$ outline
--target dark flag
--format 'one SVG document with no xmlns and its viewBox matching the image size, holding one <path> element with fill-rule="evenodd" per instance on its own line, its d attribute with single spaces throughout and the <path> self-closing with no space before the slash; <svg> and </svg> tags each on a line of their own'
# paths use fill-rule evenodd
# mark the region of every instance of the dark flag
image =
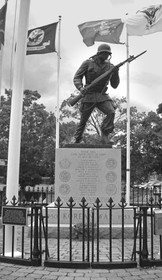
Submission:
<svg viewBox="0 0 162 280">
<path fill-rule="evenodd" d="M 5 35 L 4 37 L 5 29 L 6 14 L 7 8 L 7 2 L 0 10 L 0 44 L 3 44 L 4 46 L 4 39 Z"/>
<path fill-rule="evenodd" d="M 56 28 L 58 22 L 57 22 L 44 26 L 35 28 L 28 31 L 27 46 L 27 55 L 36 54 L 42 54 L 47 53 L 56 52 L 55 43 Z"/>
</svg>

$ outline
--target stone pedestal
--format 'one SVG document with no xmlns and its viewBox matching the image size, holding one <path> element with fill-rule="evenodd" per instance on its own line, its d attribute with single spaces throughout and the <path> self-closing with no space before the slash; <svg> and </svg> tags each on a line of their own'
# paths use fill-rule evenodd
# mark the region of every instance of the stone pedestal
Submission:
<svg viewBox="0 0 162 280">
<path fill-rule="evenodd" d="M 98 197 L 102 203 L 107 203 L 110 197 L 113 199 L 114 203 L 119 203 L 121 198 L 121 149 L 113 149 L 110 144 L 106 145 L 96 145 L 74 144 L 70 144 L 65 146 L 65 148 L 60 148 L 56 150 L 56 157 L 55 180 L 55 199 L 59 196 L 63 202 L 67 202 L 71 196 L 76 203 L 80 203 L 84 196 L 89 205 L 93 205 L 93 204 Z"/>
</svg>

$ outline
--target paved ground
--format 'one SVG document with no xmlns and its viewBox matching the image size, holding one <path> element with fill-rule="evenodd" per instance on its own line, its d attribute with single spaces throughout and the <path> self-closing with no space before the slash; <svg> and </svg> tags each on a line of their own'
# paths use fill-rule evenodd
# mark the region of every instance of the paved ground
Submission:
<svg viewBox="0 0 162 280">
<path fill-rule="evenodd" d="M 16 265 L 5 263 L 0 263 L 0 279 L 7 280 L 36 280 L 40 279 L 53 280 L 112 280 L 147 280 L 162 279 L 162 267 L 144 268 L 136 267 L 138 268 L 116 269 L 94 269 L 90 268 L 86 269 L 69 269 L 50 268 L 43 265 L 40 267 L 24 266 Z M 69 240 L 61 240 L 61 251 L 60 255 L 62 260 L 66 260 L 68 257 L 68 248 Z M 49 247 L 50 257 L 55 259 L 57 252 L 56 248 L 57 240 L 51 239 L 49 243 Z M 108 240 L 100 240 L 100 256 L 104 261 L 106 257 L 106 247 L 108 243 Z M 132 240 L 125 240 L 125 258 L 129 260 L 132 250 Z M 73 256 L 75 259 L 80 255 L 82 242 L 73 241 L 73 249 L 74 253 Z M 113 240 L 113 247 L 116 253 L 115 256 L 116 259 L 120 257 L 120 251 L 121 245 L 119 240 Z M 30 249 L 26 247 L 25 251 L 27 252 Z M 44 260 L 44 253 L 43 258 Z"/>
<path fill-rule="evenodd" d="M 0 263 L 0 279 L 7 280 L 36 280 L 40 279 L 53 280 L 115 280 L 147 280 L 162 279 L 162 267 L 144 268 L 136 267 L 138 268 L 116 269 L 82 269 L 52 268 L 44 267 L 44 264 L 40 267 L 24 266 L 16 265 L 5 263 Z M 100 243 L 100 259 L 103 261 L 108 260 L 109 256 L 109 240 L 101 239 L 99 245 Z M 60 256 L 62 260 L 68 259 L 69 240 L 63 239 L 60 242 Z M 74 241 L 73 239 L 73 253 L 72 257 L 76 260 L 80 260 L 82 253 L 82 242 Z M 125 259 L 130 259 L 132 253 L 133 245 L 133 239 L 125 239 L 124 249 L 124 253 Z M 117 239 L 113 239 L 113 257 L 116 260 L 120 259 L 121 253 L 121 240 Z M 49 249 L 50 258 L 56 258 L 57 254 L 57 239 L 51 238 L 48 243 Z M 30 244 L 30 240 L 25 234 L 25 254 L 29 255 Z M 154 251 L 158 256 L 159 250 L 158 242 L 154 242 Z M 2 237 L 0 240 L 0 252 L 2 252 Z M 0 237 L 1 237 L 2 233 L 2 227 L 0 230 Z M 21 238 L 17 238 L 19 239 L 18 245 L 20 242 Z M 44 249 L 44 240 L 42 249 Z M 158 237 L 156 241 L 160 240 Z M 95 251 L 95 258 L 96 256 L 96 250 Z M 148 248 L 150 245 L 148 243 Z M 44 253 L 43 256 L 44 259 Z"/>
<path fill-rule="evenodd" d="M 105 280 L 130 280 L 128 279 L 135 280 L 149 280 L 162 279 L 162 267 L 149 268 L 145 269 L 138 268 L 109 270 L 105 269 L 83 269 L 85 270 L 77 269 L 59 269 L 55 268 L 37 267 L 33 267 L 29 266 L 29 267 L 10 264 L 4 264 L 0 263 L 0 279 L 7 280 L 36 280 L 40 279 L 51 280 Z"/>
</svg>

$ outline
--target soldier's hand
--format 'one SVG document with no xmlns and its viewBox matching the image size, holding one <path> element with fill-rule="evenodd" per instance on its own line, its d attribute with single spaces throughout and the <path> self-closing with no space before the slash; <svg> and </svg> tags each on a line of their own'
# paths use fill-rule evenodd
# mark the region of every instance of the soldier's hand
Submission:
<svg viewBox="0 0 162 280">
<path fill-rule="evenodd" d="M 81 87 L 83 88 L 80 88 L 80 93 L 84 96 L 86 92 L 86 88 L 85 87 Z"/>
<path fill-rule="evenodd" d="M 114 74 L 116 71 L 116 74 L 119 70 L 119 67 L 115 66 L 113 70 Z"/>
</svg>

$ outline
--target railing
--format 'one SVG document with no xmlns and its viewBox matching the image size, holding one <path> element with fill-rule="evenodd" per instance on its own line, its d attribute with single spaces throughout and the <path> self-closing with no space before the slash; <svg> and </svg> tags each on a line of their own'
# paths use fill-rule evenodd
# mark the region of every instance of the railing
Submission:
<svg viewBox="0 0 162 280">
<path fill-rule="evenodd" d="M 48 237 L 49 225 L 52 221 L 50 216 L 54 217 L 53 222 L 53 235 L 55 231 L 56 240 L 54 239 L 47 238 L 45 250 L 46 252 L 44 266 L 61 267 L 77 267 L 84 268 L 82 267 L 106 268 L 137 267 L 136 256 L 135 254 L 131 260 L 131 249 L 133 251 L 135 230 L 133 207 L 128 208 L 123 198 L 120 205 L 115 205 L 111 198 L 105 206 L 104 208 L 97 197 L 93 207 L 89 207 L 84 197 L 81 201 L 78 208 L 72 198 L 69 199 L 68 203 L 64 205 L 59 197 L 53 206 L 47 207 L 45 216 L 46 218 L 46 232 Z M 66 211 L 68 219 L 68 224 L 66 232 L 66 238 L 62 238 L 63 231 L 66 226 L 62 224 L 63 215 Z M 131 211 L 130 218 L 131 225 L 125 226 L 126 211 Z M 125 249 L 126 242 L 126 236 L 125 227 L 130 232 L 126 234 L 129 239 L 129 249 Z M 115 218 L 120 223 L 114 225 Z M 79 220 L 77 224 L 75 220 L 79 215 Z M 61 248 L 64 248 L 65 254 L 62 253 Z M 117 233 L 118 237 L 114 238 Z"/>
<path fill-rule="evenodd" d="M 55 195 L 54 188 L 49 186 L 50 187 L 30 187 L 30 186 L 25 188 L 25 191 L 20 190 L 19 193 L 19 202 L 20 204 L 25 203 L 36 202 L 43 205 L 48 205 L 54 201 L 55 199 Z M 151 198 L 152 199 L 153 199 L 155 205 L 159 205 L 159 199 L 161 199 L 161 186 L 153 186 L 152 188 L 134 187 L 131 188 L 130 195 L 131 193 L 130 202 L 131 206 L 133 206 L 148 205 Z M 5 191 L 1 191 L 0 194 L 0 217 L 1 215 L 1 208 L 3 203 L 3 199 L 4 199 L 6 194 Z M 122 194 L 122 198 L 126 199 L 126 195 L 124 191 Z"/>
<path fill-rule="evenodd" d="M 157 186 L 152 186 L 151 188 L 145 187 L 132 187 L 131 189 L 131 193 L 130 204 L 133 206 L 149 205 L 151 200 L 153 201 L 153 204 L 158 206 L 159 202 L 159 201 L 161 198 L 161 185 Z"/>
<path fill-rule="evenodd" d="M 122 268 L 126 267 L 128 268 L 137 267 L 136 256 L 135 254 L 133 259 L 130 256 L 130 250 L 133 248 L 135 232 L 134 216 L 133 207 L 128 207 L 123 198 L 120 204 L 116 205 L 114 204 L 112 199 L 110 198 L 108 202 L 106 203 L 106 207 L 103 207 L 98 198 L 92 209 L 92 220 L 93 228 L 96 220 L 96 238 L 94 235 L 94 230 L 93 230 L 92 245 L 92 268 Z M 100 215 L 103 211 L 109 216 L 108 220 L 104 227 L 107 231 L 107 239 L 103 248 L 102 249 L 103 245 L 100 241 L 101 235 L 102 226 L 100 220 Z M 125 223 L 125 218 L 130 215 L 129 220 L 130 224 Z M 114 224 L 114 220 L 118 217 L 119 219 L 118 224 Z M 103 256 L 103 249 L 105 252 L 105 256 Z M 129 249 L 128 246 L 128 239 L 129 241 Z M 129 211 L 132 214 L 128 214 Z"/>
<path fill-rule="evenodd" d="M 143 267 L 162 266 L 162 237 L 161 239 L 162 230 L 158 233 L 155 232 L 155 213 L 156 211 L 160 212 L 161 205 L 159 205 L 159 209 L 154 209 L 154 205 L 150 202 L 150 207 L 144 206 L 140 206 L 138 213 L 136 215 L 137 220 L 138 220 L 136 231 L 136 240 L 138 240 L 139 246 L 139 251 L 137 251 L 139 254 L 139 264 L 142 268 Z M 160 218 L 158 222 L 158 227 L 159 225 L 161 229 L 161 221 L 160 223 L 161 215 Z"/>
<path fill-rule="evenodd" d="M 43 262 L 45 266 L 58 267 L 73 267 L 85 268 L 89 267 L 98 268 L 109 268 L 136 267 L 138 263 L 142 266 L 162 265 L 162 250 L 161 235 L 155 234 L 154 230 L 155 220 L 155 209 L 161 209 L 161 198 L 152 192 L 142 205 L 141 202 L 136 206 L 128 206 L 122 197 L 120 204 L 115 204 L 111 198 L 103 206 L 98 197 L 92 206 L 89 206 L 84 197 L 79 204 L 76 204 L 72 197 L 64 204 L 58 196 L 54 203 L 50 205 L 34 202 L 33 200 L 29 203 L 19 203 L 14 197 L 12 204 L 8 206 L 5 199 L 3 203 L 3 207 L 11 207 L 13 210 L 21 208 L 27 209 L 28 226 L 17 224 L 13 224 L 8 225 L 4 223 L 0 231 L 0 262 L 9 262 L 22 264 L 39 266 Z M 11 244 L 10 255 L 6 250 L 6 238 L 8 230 L 8 226 L 10 226 L 10 234 Z"/>
<path fill-rule="evenodd" d="M 54 204 L 54 206 L 46 207 L 45 219 L 46 229 L 46 233 L 45 252 L 46 250 L 44 266 L 63 267 L 78 267 L 83 268 L 90 267 L 90 238 L 89 234 L 90 222 L 90 209 L 87 204 L 84 197 L 78 207 L 76 207 L 76 203 L 74 201 L 71 197 L 64 207 L 59 197 Z M 49 239 L 48 236 L 49 225 L 49 212 L 53 212 L 51 216 L 55 219 L 50 220 L 53 224 L 53 229 L 56 239 Z M 79 223 L 76 225 L 78 228 L 75 227 L 75 220 L 79 215 Z M 67 224 L 62 224 L 64 217 L 66 214 L 66 220 Z M 62 238 L 63 231 L 63 227 L 66 235 Z M 49 247 L 49 241 L 51 242 Z M 65 252 L 67 253 L 63 253 L 62 250 Z M 75 254 L 76 250 L 78 252 Z"/>
<path fill-rule="evenodd" d="M 26 202 L 30 202 L 32 201 L 36 202 L 40 204 L 47 204 L 47 205 L 53 202 L 54 200 L 54 190 L 53 186 L 41 187 L 33 187 L 29 186 L 25 188 L 26 189 L 22 191 L 21 189 L 19 192 L 19 199 L 20 203 Z"/>
<path fill-rule="evenodd" d="M 41 228 L 42 218 L 41 220 L 42 214 L 42 206 L 33 204 L 34 203 L 28 204 L 18 204 L 14 198 L 10 206 L 8 203 L 4 203 L 2 209 L 2 217 L 0 229 L 0 262 L 6 262 L 24 265 L 29 265 L 38 266 L 42 264 L 42 233 Z M 27 218 L 26 225 L 24 225 L 24 220 Z M 14 212 L 16 214 L 9 215 Z"/>
</svg>

